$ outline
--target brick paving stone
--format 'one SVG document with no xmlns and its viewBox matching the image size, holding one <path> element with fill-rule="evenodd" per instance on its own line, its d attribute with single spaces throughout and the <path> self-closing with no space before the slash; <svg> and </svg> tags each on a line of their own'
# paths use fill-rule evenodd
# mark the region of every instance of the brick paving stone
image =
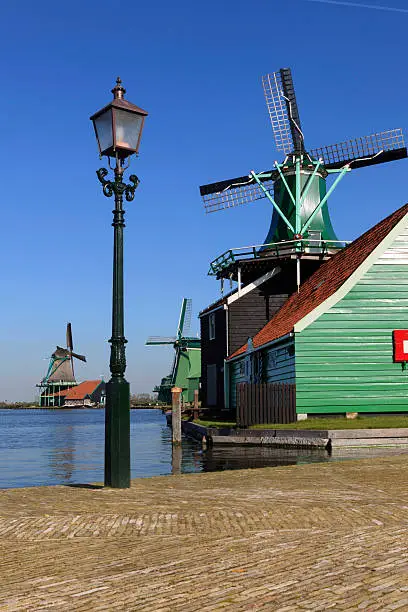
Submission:
<svg viewBox="0 0 408 612">
<path fill-rule="evenodd" d="M 0 491 L 0 611 L 99 611 L 184 612 L 226 610 L 241 612 L 253 610 L 288 612 L 295 610 L 368 610 L 408 610 L 408 454 L 366 460 L 215 473 L 180 475 L 134 480 L 129 490 L 71 487 L 41 487 Z"/>
</svg>

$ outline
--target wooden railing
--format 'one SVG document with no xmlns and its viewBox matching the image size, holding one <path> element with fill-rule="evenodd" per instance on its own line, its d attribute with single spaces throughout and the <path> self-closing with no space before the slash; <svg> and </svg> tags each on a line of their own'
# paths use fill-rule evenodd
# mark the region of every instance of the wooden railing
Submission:
<svg viewBox="0 0 408 612">
<path fill-rule="evenodd" d="M 258 424 L 282 424 L 296 421 L 296 401 L 295 384 L 281 383 L 239 383 L 237 386 L 237 425 L 243 427 Z"/>
</svg>

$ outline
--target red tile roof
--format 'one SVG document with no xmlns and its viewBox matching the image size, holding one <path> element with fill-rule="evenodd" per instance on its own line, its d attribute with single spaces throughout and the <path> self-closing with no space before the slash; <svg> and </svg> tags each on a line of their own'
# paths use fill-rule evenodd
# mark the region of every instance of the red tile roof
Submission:
<svg viewBox="0 0 408 612">
<path fill-rule="evenodd" d="M 408 203 L 400 208 L 366 232 L 323 264 L 300 288 L 299 293 L 294 293 L 267 324 L 253 337 L 253 346 L 257 348 L 273 340 L 280 338 L 293 330 L 294 325 L 337 291 L 343 284 L 390 232 L 393 228 L 408 212 Z M 247 348 L 247 343 L 229 357 L 234 357 L 245 352 Z"/>
<path fill-rule="evenodd" d="M 67 399 L 84 399 L 88 395 L 92 394 L 95 390 L 102 382 L 101 380 L 88 380 L 90 381 L 85 381 L 67 390 L 63 390 L 55 394 L 57 396 L 63 396 Z"/>
</svg>

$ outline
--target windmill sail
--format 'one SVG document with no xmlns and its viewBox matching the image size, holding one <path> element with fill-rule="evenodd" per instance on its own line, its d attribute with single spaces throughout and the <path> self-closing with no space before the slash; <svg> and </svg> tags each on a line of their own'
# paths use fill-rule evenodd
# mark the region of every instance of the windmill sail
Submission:
<svg viewBox="0 0 408 612">
<path fill-rule="evenodd" d="M 209 213 L 249 203 L 264 198 L 264 194 L 252 177 L 247 175 L 219 182 L 201 186 L 200 191 L 206 212 Z M 268 190 L 273 190 L 273 182 L 271 178 L 272 170 L 264 173 L 266 177 L 258 177 Z"/>
<path fill-rule="evenodd" d="M 277 150 L 282 152 L 287 156 L 291 153 L 295 156 L 306 154 L 291 70 L 287 68 L 283 68 L 262 77 L 262 83 Z M 387 132 L 382 132 L 336 144 L 314 149 L 310 153 L 312 157 L 322 160 L 324 167 L 328 170 L 338 170 L 350 163 L 352 169 L 377 164 L 407 157 L 402 129 L 395 129 Z M 250 174 L 200 186 L 200 193 L 207 213 L 214 212 L 253 202 L 265 198 L 265 194 Z M 273 194 L 274 182 L 279 176 L 271 170 L 260 173 L 258 178 L 270 193 Z"/>
<path fill-rule="evenodd" d="M 182 305 L 180 313 L 177 335 L 178 339 L 189 335 L 190 331 L 191 321 L 192 303 L 192 299 L 183 298 Z"/>
<path fill-rule="evenodd" d="M 302 134 L 299 112 L 290 68 L 284 68 L 279 71 L 281 79 L 282 88 L 281 93 L 285 100 L 290 123 L 290 128 L 295 152 L 300 152 L 304 151 L 303 132 Z"/>
<path fill-rule="evenodd" d="M 407 150 L 405 146 L 403 133 L 401 129 L 396 129 L 384 132 L 377 133 L 343 142 L 311 150 L 311 155 L 318 159 L 322 159 L 325 167 L 328 169 L 338 169 L 348 164 L 352 164 L 352 168 L 362 167 L 400 159 L 407 157 Z"/>
<path fill-rule="evenodd" d="M 288 113 L 288 107 L 287 102 L 283 96 L 283 87 L 281 71 L 262 76 L 262 83 L 270 119 L 275 140 L 277 150 L 287 154 L 294 150 L 294 145 L 291 126 Z"/>
<path fill-rule="evenodd" d="M 176 341 L 177 338 L 175 336 L 171 337 L 159 336 L 149 336 L 144 344 L 149 345 L 165 345 L 169 344 L 173 345 Z"/>
<path fill-rule="evenodd" d="M 310 154 L 317 159 L 322 159 L 326 169 L 339 169 L 348 164 L 352 164 L 351 168 L 359 168 L 404 158 L 408 156 L 403 133 L 401 129 L 396 129 L 379 133 L 311 150 Z M 264 198 L 265 194 L 260 189 L 254 179 L 247 175 L 201 186 L 200 191 L 206 212 L 209 213 L 253 202 Z M 274 182 L 272 178 L 272 170 L 263 173 L 259 178 L 269 192 L 273 192 Z"/>
<path fill-rule="evenodd" d="M 73 350 L 72 328 L 71 323 L 70 322 L 67 323 L 66 336 L 66 341 L 67 349 L 72 352 Z"/>
<path fill-rule="evenodd" d="M 72 352 L 71 355 L 72 357 L 76 357 L 75 358 L 84 362 L 86 362 L 86 357 L 84 355 L 80 355 L 76 353 Z"/>
</svg>

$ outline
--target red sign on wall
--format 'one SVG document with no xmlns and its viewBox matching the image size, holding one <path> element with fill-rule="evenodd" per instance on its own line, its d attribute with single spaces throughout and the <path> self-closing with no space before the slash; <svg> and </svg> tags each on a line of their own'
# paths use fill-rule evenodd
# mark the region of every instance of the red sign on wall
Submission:
<svg viewBox="0 0 408 612">
<path fill-rule="evenodd" d="M 394 358 L 394 362 L 408 362 L 408 330 L 394 330 L 393 333 Z"/>
</svg>

